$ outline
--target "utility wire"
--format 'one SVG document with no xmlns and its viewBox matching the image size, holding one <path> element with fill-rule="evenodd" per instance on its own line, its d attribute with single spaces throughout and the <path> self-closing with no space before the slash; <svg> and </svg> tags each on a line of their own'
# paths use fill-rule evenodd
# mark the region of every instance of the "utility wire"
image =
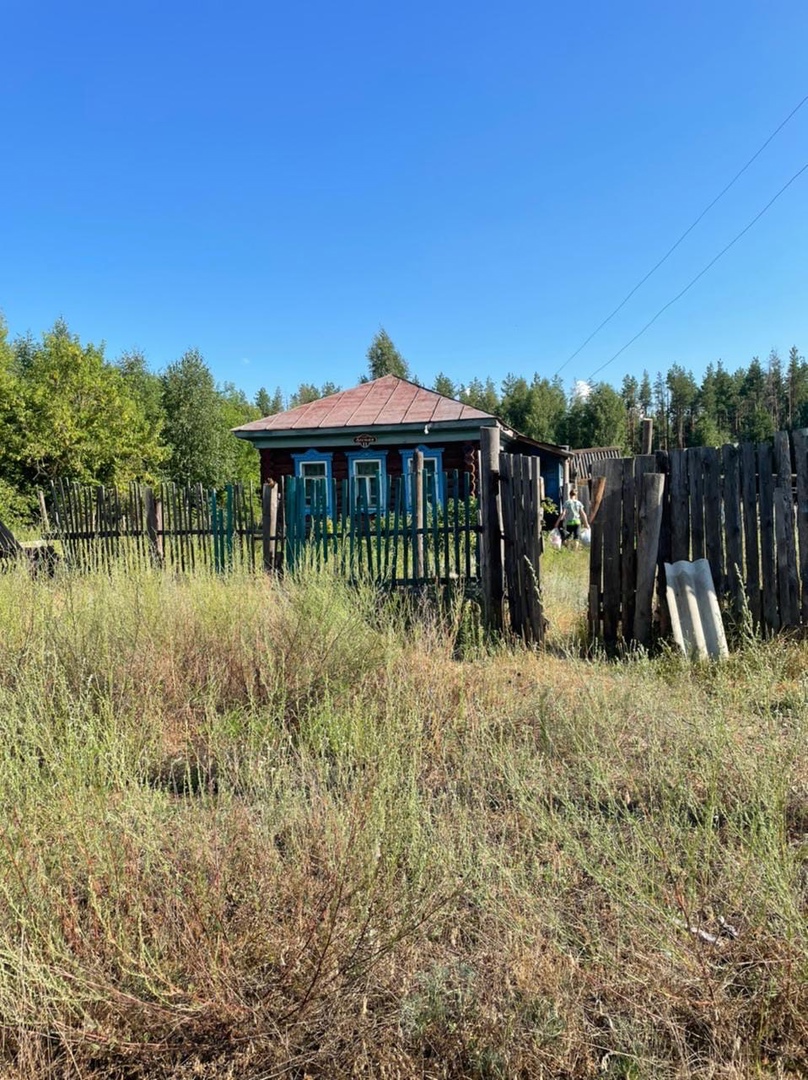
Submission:
<svg viewBox="0 0 808 1080">
<path fill-rule="evenodd" d="M 670 248 L 631 290 L 611 313 L 607 316 L 575 351 L 561 364 L 555 373 L 556 377 L 616 315 L 642 286 L 665 262 L 708 213 L 733 186 L 754 162 L 783 128 L 808 101 L 807 94 L 770 135 L 740 170 L 680 236 Z"/>
<path fill-rule="evenodd" d="M 624 345 L 608 360 L 594 371 L 590 377 L 590 381 L 616 359 L 645 333 L 662 314 L 688 292 L 713 265 L 742 238 L 779 198 L 808 168 L 808 161 L 802 168 L 798 170 L 759 212 L 675 297 L 663 306 L 645 325 L 641 330 Z"/>
</svg>

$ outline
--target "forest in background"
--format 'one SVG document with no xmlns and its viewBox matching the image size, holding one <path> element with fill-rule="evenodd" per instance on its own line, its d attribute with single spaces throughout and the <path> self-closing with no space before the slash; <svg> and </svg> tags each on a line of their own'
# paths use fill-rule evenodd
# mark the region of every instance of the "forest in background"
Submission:
<svg viewBox="0 0 808 1080">
<path fill-rule="evenodd" d="M 133 351 L 108 360 L 102 346 L 81 342 L 61 318 L 38 341 L 29 335 L 12 340 L 0 319 L 0 520 L 24 524 L 35 513 L 36 489 L 58 479 L 121 485 L 133 480 L 154 482 L 165 479 L 215 486 L 229 481 L 258 482 L 258 456 L 252 446 L 231 436 L 232 427 L 337 392 L 339 385 L 302 383 L 290 397 L 262 387 L 252 399 L 232 382 L 217 384 L 201 352 L 190 349 L 159 373 L 152 371 L 144 354 Z M 646 371 L 640 380 L 626 375 L 618 389 L 605 382 L 594 383 L 585 391 L 567 392 L 561 379 L 535 374 L 531 380 L 512 374 L 457 384 L 444 374 L 436 376 L 432 389 L 494 414 L 527 437 L 574 447 L 618 445 L 628 453 L 639 451 L 640 420 L 654 418 L 655 445 L 663 448 L 765 439 L 776 431 L 808 426 L 808 365 L 795 345 L 784 360 L 774 349 L 764 362 L 754 356 L 746 367 L 729 372 L 720 361 L 709 364 L 700 382 L 678 363 L 652 379 Z M 368 348 L 362 381 L 389 373 L 419 381 L 386 332 L 381 328 Z"/>
</svg>

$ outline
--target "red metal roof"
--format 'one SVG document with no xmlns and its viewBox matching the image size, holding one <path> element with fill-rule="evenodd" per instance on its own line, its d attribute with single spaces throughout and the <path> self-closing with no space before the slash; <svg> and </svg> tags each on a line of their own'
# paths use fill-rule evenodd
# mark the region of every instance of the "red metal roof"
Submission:
<svg viewBox="0 0 808 1080">
<path fill-rule="evenodd" d="M 490 414 L 392 375 L 387 375 L 355 387 L 236 428 L 238 432 L 285 431 L 348 427 L 367 429 L 378 425 L 419 424 L 441 421 L 491 420 L 495 418 Z"/>
</svg>

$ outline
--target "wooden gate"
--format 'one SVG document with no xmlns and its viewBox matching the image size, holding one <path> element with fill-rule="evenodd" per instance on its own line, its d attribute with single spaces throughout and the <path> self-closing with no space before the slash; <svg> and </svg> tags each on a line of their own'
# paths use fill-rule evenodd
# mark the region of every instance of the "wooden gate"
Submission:
<svg viewBox="0 0 808 1080">
<path fill-rule="evenodd" d="M 500 453 L 500 434 L 498 428 L 482 428 L 481 433 L 481 452 L 480 485 L 482 536 L 481 555 L 481 573 L 486 623 L 490 631 L 499 632 L 504 628 L 506 600 L 511 632 L 532 644 L 543 642 L 546 628 L 541 595 L 540 561 L 542 550 L 542 496 L 539 457 Z"/>
</svg>

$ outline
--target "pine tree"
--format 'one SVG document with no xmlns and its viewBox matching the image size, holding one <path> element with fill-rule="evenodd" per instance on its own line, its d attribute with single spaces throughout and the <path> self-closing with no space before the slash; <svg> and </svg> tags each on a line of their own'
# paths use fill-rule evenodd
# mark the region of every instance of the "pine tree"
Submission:
<svg viewBox="0 0 808 1080">
<path fill-rule="evenodd" d="M 408 380 L 412 378 L 407 362 L 398 351 L 384 328 L 380 329 L 374 337 L 367 351 L 368 368 L 370 379 L 376 379 L 389 374 Z"/>
<path fill-rule="evenodd" d="M 283 396 L 280 387 L 277 387 L 274 394 L 271 396 L 265 387 L 261 387 L 255 395 L 254 403 L 262 418 L 283 411 Z"/>
<path fill-rule="evenodd" d="M 436 377 L 432 387 L 434 391 L 446 397 L 455 398 L 457 394 L 457 390 L 452 380 L 441 371 Z"/>
</svg>

